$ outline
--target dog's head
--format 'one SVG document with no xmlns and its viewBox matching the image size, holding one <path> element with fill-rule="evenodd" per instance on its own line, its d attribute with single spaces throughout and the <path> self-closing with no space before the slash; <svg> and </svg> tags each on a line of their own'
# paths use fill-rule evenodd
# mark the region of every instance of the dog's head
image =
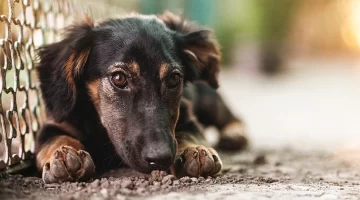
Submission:
<svg viewBox="0 0 360 200">
<path fill-rule="evenodd" d="M 179 104 L 185 82 L 202 79 L 215 88 L 218 87 L 217 78 L 220 55 L 218 45 L 213 39 L 211 31 L 202 29 L 192 25 L 171 13 L 166 13 L 161 16 L 146 16 L 136 15 L 124 18 L 107 20 L 95 26 L 89 19 L 80 24 L 68 28 L 65 37 L 62 41 L 42 47 L 39 51 L 40 61 L 38 72 L 41 83 L 41 89 L 48 113 L 57 121 L 64 121 L 72 114 L 79 103 L 80 95 L 86 96 L 93 104 L 96 109 L 102 124 L 106 129 L 110 139 L 117 153 L 126 164 L 140 171 L 147 172 L 154 169 L 167 169 L 172 163 L 176 153 L 175 127 L 179 116 Z"/>
</svg>

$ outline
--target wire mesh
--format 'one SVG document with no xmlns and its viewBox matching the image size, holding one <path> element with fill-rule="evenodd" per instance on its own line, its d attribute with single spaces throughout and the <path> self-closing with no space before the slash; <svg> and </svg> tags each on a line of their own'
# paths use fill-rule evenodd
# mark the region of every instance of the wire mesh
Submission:
<svg viewBox="0 0 360 200">
<path fill-rule="evenodd" d="M 65 0 L 48 1 L 30 0 L 3 0 L 0 5 L 0 93 L 0 171 L 5 171 L 10 169 L 14 166 L 24 165 L 27 161 L 31 160 L 34 150 L 34 141 L 44 118 L 44 114 L 40 97 L 38 81 L 36 79 L 35 68 L 36 58 L 35 49 L 43 44 L 52 42 L 59 39 L 59 30 L 67 24 L 69 20 L 71 10 L 70 3 Z"/>
<path fill-rule="evenodd" d="M 0 175 L 4 172 L 13 172 L 25 168 L 31 164 L 32 159 L 35 146 L 35 138 L 45 118 L 45 115 L 40 96 L 39 84 L 36 77 L 35 69 L 36 61 L 36 49 L 42 45 L 54 42 L 61 39 L 61 32 L 63 28 L 77 20 L 83 13 L 87 13 L 96 18 L 105 18 L 111 15 L 118 15 L 134 8 L 137 4 L 137 0 L 120 1 L 114 0 L 105 0 L 100 2 L 95 0 L 0 0 L 0 114 Z"/>
</svg>

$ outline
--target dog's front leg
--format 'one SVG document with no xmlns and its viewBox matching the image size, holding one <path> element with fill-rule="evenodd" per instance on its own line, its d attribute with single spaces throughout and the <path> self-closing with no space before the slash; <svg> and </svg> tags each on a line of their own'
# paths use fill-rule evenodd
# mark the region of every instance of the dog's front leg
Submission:
<svg viewBox="0 0 360 200">
<path fill-rule="evenodd" d="M 93 177 L 95 173 L 95 165 L 89 153 L 84 150 L 85 149 L 79 140 L 72 136 L 71 128 L 67 128 L 57 124 L 47 124 L 42 129 L 38 138 L 36 150 L 37 151 L 36 160 L 37 167 L 42 173 L 42 178 L 45 183 L 59 183 L 69 181 L 86 181 Z"/>
<path fill-rule="evenodd" d="M 178 143 L 178 146 L 176 158 L 174 164 L 171 169 L 172 174 L 176 175 L 178 177 L 188 176 L 192 177 L 207 176 L 211 176 L 217 174 L 221 169 L 223 164 L 216 150 L 210 147 L 207 143 L 204 137 L 202 128 L 192 113 L 191 107 L 191 103 L 187 101 L 182 100 L 180 109 L 181 117 L 180 121 L 178 124 L 176 134 L 176 139 Z"/>
</svg>

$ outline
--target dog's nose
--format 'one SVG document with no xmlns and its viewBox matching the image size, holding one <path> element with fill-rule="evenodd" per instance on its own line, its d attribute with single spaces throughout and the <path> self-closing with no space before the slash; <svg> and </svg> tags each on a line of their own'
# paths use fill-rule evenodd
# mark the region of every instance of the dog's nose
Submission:
<svg viewBox="0 0 360 200">
<path fill-rule="evenodd" d="M 147 153 L 144 157 L 145 161 L 146 161 L 150 164 L 151 168 L 156 169 L 165 169 L 169 167 L 172 163 L 174 158 L 170 150 L 168 151 L 157 152 Z"/>
</svg>

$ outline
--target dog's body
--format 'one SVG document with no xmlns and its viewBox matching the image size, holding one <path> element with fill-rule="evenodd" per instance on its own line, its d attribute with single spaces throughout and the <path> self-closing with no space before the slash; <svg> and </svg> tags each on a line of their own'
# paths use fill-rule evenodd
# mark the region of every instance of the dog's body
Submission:
<svg viewBox="0 0 360 200">
<path fill-rule="evenodd" d="M 220 171 L 222 164 L 217 152 L 207 146 L 199 123 L 206 126 L 215 125 L 221 132 L 219 147 L 225 149 L 238 149 L 245 146 L 246 142 L 241 121 L 234 117 L 214 89 L 218 87 L 217 79 L 220 57 L 219 49 L 210 32 L 191 25 L 169 12 L 161 16 L 135 16 L 105 21 L 96 26 L 88 19 L 81 24 L 70 27 L 65 38 L 60 42 L 48 45 L 40 49 L 39 54 L 41 60 L 37 69 L 41 83 L 41 89 L 46 106 L 49 120 L 43 127 L 38 137 L 36 147 L 38 169 L 42 170 L 43 180 L 47 183 L 68 181 L 87 180 L 99 172 L 125 164 L 130 167 L 143 172 L 154 170 L 170 170 L 178 176 L 200 176 L 213 175 Z"/>
</svg>

